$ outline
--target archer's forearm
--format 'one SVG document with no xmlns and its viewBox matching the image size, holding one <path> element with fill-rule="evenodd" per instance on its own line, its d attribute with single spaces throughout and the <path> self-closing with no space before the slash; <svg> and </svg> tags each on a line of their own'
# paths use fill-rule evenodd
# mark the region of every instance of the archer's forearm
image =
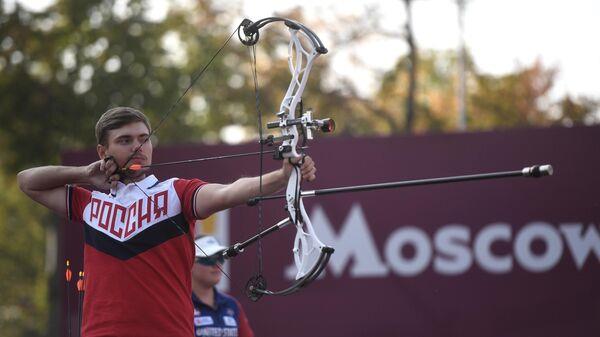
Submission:
<svg viewBox="0 0 600 337">
<path fill-rule="evenodd" d="M 69 184 L 85 184 L 89 183 L 86 167 L 60 166 L 44 166 L 32 168 L 19 172 L 17 176 L 20 188 L 26 193 L 29 191 L 42 191 L 49 190 Z"/>
<path fill-rule="evenodd" d="M 262 176 L 262 192 L 260 187 L 261 177 L 241 178 L 230 184 L 225 185 L 219 184 L 208 184 L 198 190 L 196 194 L 195 210 L 198 217 L 203 218 L 207 217 L 219 211 L 237 206 L 246 204 L 249 199 L 261 195 L 266 195 L 274 193 L 284 188 L 288 182 L 282 169 L 268 173 Z"/>
<path fill-rule="evenodd" d="M 283 170 L 280 169 L 269 173 L 262 176 L 262 191 L 260 187 L 261 181 L 261 177 L 242 178 L 229 185 L 229 195 L 235 199 L 231 200 L 232 206 L 237 205 L 244 204 L 251 198 L 261 195 L 269 195 L 281 190 L 287 185 L 288 180 L 284 175 Z"/>
</svg>

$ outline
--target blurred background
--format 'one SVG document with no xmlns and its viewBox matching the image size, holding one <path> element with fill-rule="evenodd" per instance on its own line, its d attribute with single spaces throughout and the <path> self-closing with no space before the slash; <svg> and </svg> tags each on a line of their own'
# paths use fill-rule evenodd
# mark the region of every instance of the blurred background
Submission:
<svg viewBox="0 0 600 337">
<path fill-rule="evenodd" d="M 600 46 L 598 42 L 600 3 L 596 1 L 481 0 L 305 1 L 300 4 L 292 1 L 94 0 L 0 1 L 0 335 L 5 336 L 62 336 L 61 319 L 64 260 L 61 252 L 60 220 L 22 195 L 16 183 L 16 172 L 29 167 L 61 163 L 66 153 L 82 155 L 70 163 L 93 157 L 94 126 L 99 116 L 110 107 L 125 105 L 142 109 L 155 125 L 245 17 L 252 20 L 279 15 L 300 21 L 317 33 L 330 52 L 317 60 L 304 95 L 304 106 L 313 108 L 318 118 L 333 117 L 338 129 L 324 143 L 328 150 L 315 153 L 324 163 L 339 145 L 365 149 L 374 163 L 404 166 L 404 172 L 391 167 L 373 175 L 382 181 L 400 178 L 422 178 L 422 173 L 440 174 L 445 170 L 421 171 L 422 166 L 437 167 L 455 159 L 463 162 L 449 166 L 452 174 L 475 173 L 482 158 L 501 148 L 495 164 L 507 158 L 527 159 L 537 147 L 522 145 L 534 136 L 541 136 L 537 148 L 547 148 L 536 160 L 552 159 L 554 149 L 561 163 L 593 161 L 598 166 L 596 145 L 600 138 L 600 96 L 597 80 L 600 76 Z M 209 153 L 213 149 L 232 151 L 256 148 L 257 128 L 254 88 L 249 50 L 234 37 L 214 61 L 200 80 L 170 114 L 153 143 L 172 151 L 185 144 Z M 598 203 L 593 200 L 597 179 L 573 170 L 571 178 L 578 177 L 580 185 L 560 185 L 563 198 L 552 204 L 570 210 L 569 215 L 554 213 L 553 218 L 572 251 L 587 252 L 576 267 L 557 270 L 589 280 L 583 287 L 588 291 L 599 278 Z M 280 26 L 263 31 L 256 51 L 261 111 L 266 115 L 276 110 L 291 78 L 286 60 L 288 32 Z M 600 312 L 598 293 L 586 297 L 588 310 L 578 335 L 597 335 Z M 413 330 L 400 334 L 397 326 L 378 323 L 379 335 L 478 335 L 449 325 L 426 334 Z M 342 227 L 346 213 L 356 212 L 349 199 L 332 221 L 334 230 Z M 569 227 L 559 227 L 558 222 L 581 222 L 581 241 L 570 241 Z M 545 210 L 540 204 L 529 218 L 524 215 L 511 224 L 528 224 L 532 217 L 544 221 Z M 334 186 L 333 164 L 326 164 L 322 177 L 333 179 L 321 182 L 322 186 Z M 250 318 L 264 335 L 260 314 L 244 303 Z M 398 150 L 398 161 L 388 161 L 376 151 Z M 424 162 L 428 149 L 445 162 Z M 343 175 L 338 182 L 347 185 L 356 183 L 352 175 Z M 398 223 L 376 238 L 376 244 L 388 237 Z M 322 282 L 341 282 L 345 279 L 327 280 L 344 272 L 338 269 Z M 582 197 L 576 201 L 567 196 L 567 190 Z M 308 312 L 313 305 L 304 298 L 302 304 Z M 536 335 L 520 328 L 515 335 Z M 382 223 L 391 221 L 393 214 L 376 220 Z M 562 314 L 558 311 L 547 314 L 545 320 Z M 244 294 L 239 289 L 231 292 L 240 298 Z M 480 287 L 486 281 L 469 279 Z M 355 335 L 371 335 L 357 328 Z M 214 179 L 236 179 L 215 174 Z M 539 191 L 526 190 L 534 199 Z M 441 227 L 451 220 L 436 220 Z M 247 275 L 239 271 L 241 285 Z M 391 278 L 406 280 L 397 272 Z M 472 150 L 456 151 L 461 145 Z M 496 219 L 482 218 L 484 224 Z M 585 216 L 576 218 L 582 208 Z M 586 188 L 586 195 L 575 187 Z M 346 158 L 357 154 L 344 152 Z"/>
</svg>

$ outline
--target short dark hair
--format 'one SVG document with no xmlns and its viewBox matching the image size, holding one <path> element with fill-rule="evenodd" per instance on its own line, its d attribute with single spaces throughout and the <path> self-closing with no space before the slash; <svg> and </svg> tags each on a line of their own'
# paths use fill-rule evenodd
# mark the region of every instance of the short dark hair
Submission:
<svg viewBox="0 0 600 337">
<path fill-rule="evenodd" d="M 116 107 L 108 110 L 100 117 L 95 127 L 95 134 L 97 143 L 106 146 L 107 144 L 107 135 L 108 131 L 113 130 L 134 122 L 143 122 L 151 133 L 151 127 L 148 118 L 139 110 L 129 107 Z"/>
</svg>

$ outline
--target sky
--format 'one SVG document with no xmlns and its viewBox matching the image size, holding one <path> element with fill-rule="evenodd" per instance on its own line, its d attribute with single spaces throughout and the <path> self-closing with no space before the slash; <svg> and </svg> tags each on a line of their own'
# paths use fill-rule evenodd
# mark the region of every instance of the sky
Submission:
<svg viewBox="0 0 600 337">
<path fill-rule="evenodd" d="M 546 67 L 554 66 L 560 70 L 551 96 L 558 99 L 566 94 L 574 96 L 583 95 L 600 99 L 600 45 L 597 41 L 600 30 L 600 0 L 466 0 L 465 23 L 465 42 L 479 71 L 499 75 L 513 71 L 519 66 L 529 66 L 538 58 Z M 403 0 L 313 0 L 293 1 L 289 0 L 261 1 L 227 0 L 234 6 L 241 9 L 243 16 L 254 20 L 283 12 L 300 4 L 307 18 L 332 19 L 344 15 L 363 15 L 367 7 L 377 7 L 381 24 L 387 31 L 401 33 L 406 19 Z M 339 76 L 354 77 L 361 92 L 367 95 L 377 88 L 377 73 L 391 68 L 397 58 L 406 53 L 406 45 L 402 40 L 377 37 L 351 48 L 335 53 L 334 68 Z M 413 22 L 415 37 L 419 48 L 441 50 L 456 49 L 459 43 L 458 12 L 455 0 L 415 0 L 413 6 Z M 164 16 L 169 0 L 152 0 L 154 10 L 148 15 L 157 20 Z M 39 11 L 51 4 L 54 0 L 28 0 L 20 1 L 25 7 Z M 351 57 L 358 57 L 365 66 L 361 69 L 351 65 Z M 328 44 L 327 32 L 318 31 L 318 35 Z M 191 0 L 174 0 L 180 4 Z M 128 0 L 116 0 L 124 5 Z"/>
<path fill-rule="evenodd" d="M 499 75 L 514 71 L 518 65 L 525 66 L 530 65 L 539 58 L 545 66 L 555 66 L 560 69 L 552 96 L 561 97 L 568 93 L 572 95 L 584 95 L 600 98 L 600 43 L 598 43 L 600 30 L 600 0 L 466 0 L 465 22 L 465 42 L 479 70 L 490 74 Z M 416 42 L 420 48 L 441 50 L 456 49 L 459 43 L 458 8 L 454 0 L 415 0 L 413 6 L 413 23 Z M 397 0 L 348 0 L 344 1 L 328 0 L 302 0 L 302 8 L 312 15 L 324 18 L 334 16 L 338 13 L 364 13 L 365 6 L 380 6 L 381 25 L 390 31 L 401 32 L 406 18 L 403 1 Z M 390 68 L 397 58 L 406 53 L 406 46 L 402 43 L 381 38 L 370 43 L 368 48 L 360 48 L 368 64 Z M 249 17 L 263 17 L 272 13 L 273 9 L 252 5 L 253 1 L 245 1 L 244 10 Z M 294 6 L 297 1 L 278 0 L 276 7 L 280 10 Z M 373 83 L 367 83 L 370 88 Z"/>
</svg>

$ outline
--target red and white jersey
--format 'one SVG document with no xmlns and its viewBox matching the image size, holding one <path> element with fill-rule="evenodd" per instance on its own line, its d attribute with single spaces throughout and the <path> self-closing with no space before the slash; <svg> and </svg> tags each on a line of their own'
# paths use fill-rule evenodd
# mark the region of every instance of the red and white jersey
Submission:
<svg viewBox="0 0 600 337">
<path fill-rule="evenodd" d="M 194 230 L 194 195 L 205 182 L 196 179 L 190 180 L 174 178 L 161 182 L 154 176 L 149 176 L 139 182 L 126 185 L 119 183 L 115 196 L 72 186 L 67 187 L 67 211 L 70 220 L 84 222 L 85 247 L 84 252 L 84 266 L 86 284 L 83 308 L 82 337 L 113 336 L 175 336 L 188 337 L 193 335 L 193 306 L 191 300 L 191 272 L 195 251 L 193 242 Z"/>
</svg>

